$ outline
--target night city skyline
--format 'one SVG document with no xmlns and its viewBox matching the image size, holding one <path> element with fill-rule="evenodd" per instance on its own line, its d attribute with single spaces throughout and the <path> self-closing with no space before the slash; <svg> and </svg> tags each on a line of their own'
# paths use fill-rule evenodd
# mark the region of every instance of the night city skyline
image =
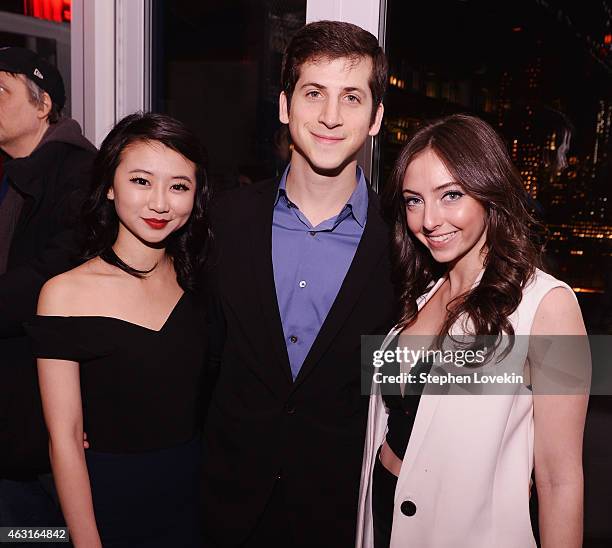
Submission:
<svg viewBox="0 0 612 548">
<path fill-rule="evenodd" d="M 612 43 L 611 12 L 606 2 L 595 2 L 577 7 L 570 2 L 527 0 L 515 3 L 492 3 L 475 0 L 440 1 L 419 5 L 390 0 L 388 4 L 386 45 L 391 70 L 382 143 L 381 182 L 386 181 L 398 151 L 423 120 L 455 112 L 472 112 L 490 122 L 504 138 L 533 203 L 534 213 L 545 227 L 547 242 L 546 267 L 581 292 L 603 292 L 612 254 L 612 208 L 610 204 L 612 104 Z"/>
</svg>

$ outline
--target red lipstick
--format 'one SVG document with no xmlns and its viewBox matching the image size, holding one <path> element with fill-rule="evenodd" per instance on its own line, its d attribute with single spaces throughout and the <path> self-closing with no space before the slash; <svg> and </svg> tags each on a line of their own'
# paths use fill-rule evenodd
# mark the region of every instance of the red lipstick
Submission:
<svg viewBox="0 0 612 548">
<path fill-rule="evenodd" d="M 143 218 L 144 221 L 151 227 L 158 230 L 163 229 L 168 224 L 169 220 L 162 219 L 148 218 Z"/>
</svg>

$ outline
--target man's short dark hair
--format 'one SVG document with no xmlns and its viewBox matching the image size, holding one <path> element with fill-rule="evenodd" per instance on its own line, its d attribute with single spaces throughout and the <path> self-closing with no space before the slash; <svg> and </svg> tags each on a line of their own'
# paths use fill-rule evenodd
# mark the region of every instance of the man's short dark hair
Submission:
<svg viewBox="0 0 612 548">
<path fill-rule="evenodd" d="M 357 60 L 366 57 L 372 59 L 372 72 L 370 77 L 369 84 L 373 99 L 372 122 L 375 116 L 377 107 L 382 101 L 387 84 L 388 66 L 385 54 L 375 37 L 369 32 L 356 25 L 347 22 L 331 21 L 318 21 L 306 25 L 295 34 L 286 48 L 283 60 L 281 74 L 281 86 L 286 95 L 289 103 L 299 77 L 301 66 L 306 62 L 324 59 L 333 60 L 344 57 Z"/>
</svg>

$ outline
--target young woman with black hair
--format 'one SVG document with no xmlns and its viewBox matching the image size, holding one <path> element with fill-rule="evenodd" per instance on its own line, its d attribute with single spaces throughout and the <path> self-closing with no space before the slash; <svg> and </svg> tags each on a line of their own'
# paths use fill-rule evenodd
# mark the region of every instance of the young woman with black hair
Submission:
<svg viewBox="0 0 612 548">
<path fill-rule="evenodd" d="M 209 239 L 208 215 L 209 193 L 204 164 L 205 154 L 196 137 L 178 121 L 160 114 L 133 114 L 120 121 L 104 140 L 95 162 L 89 198 L 84 208 L 87 263 L 50 280 L 40 292 L 37 317 L 28 327 L 37 359 L 43 407 L 50 436 L 50 457 L 61 505 L 75 547 L 193 547 L 200 546 L 198 516 L 199 423 L 197 414 L 200 378 L 206 350 L 203 318 L 194 295 L 196 280 L 205 262 Z M 83 431 L 87 434 L 90 448 L 83 450 Z"/>
<path fill-rule="evenodd" d="M 417 340 L 427 348 L 448 348 L 485 335 L 495 342 L 484 355 L 493 370 L 518 372 L 516 385 L 484 389 L 434 386 L 436 378 L 396 394 L 375 389 L 371 396 L 361 484 L 357 548 L 398 548 L 407 546 L 441 548 L 535 548 L 529 513 L 531 475 L 534 470 L 539 503 L 539 525 L 542 547 L 578 548 L 582 540 L 582 439 L 587 401 L 588 378 L 580 389 L 563 392 L 545 384 L 532 392 L 534 377 L 540 375 L 536 340 L 542 335 L 559 342 L 565 334 L 584 344 L 585 327 L 572 289 L 539 269 L 539 250 L 532 235 L 526 192 L 501 140 L 487 123 L 469 115 L 454 115 L 423 126 L 400 153 L 387 189 L 386 202 L 393 225 L 393 265 L 400 297 L 400 318 L 382 345 L 386 348 L 410 346 Z M 478 372 L 478 367 L 462 367 L 461 373 Z M 439 366 L 433 361 L 418 364 L 418 368 Z M 588 373 L 588 344 L 582 353 Z"/>
</svg>

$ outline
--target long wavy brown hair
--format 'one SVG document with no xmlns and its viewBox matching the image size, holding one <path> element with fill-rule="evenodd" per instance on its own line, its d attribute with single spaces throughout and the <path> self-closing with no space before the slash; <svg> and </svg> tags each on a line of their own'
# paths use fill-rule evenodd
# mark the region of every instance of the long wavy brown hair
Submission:
<svg viewBox="0 0 612 548">
<path fill-rule="evenodd" d="M 415 321 L 418 312 L 417 299 L 426 292 L 431 283 L 445 273 L 447 266 L 436 262 L 429 251 L 411 232 L 408 227 L 402 188 L 407 167 L 419 154 L 428 149 L 432 150 L 467 194 L 474 198 L 484 207 L 486 214 L 486 234 L 484 272 L 479 285 L 449 302 L 447 317 L 438 335 L 439 340 L 447 335 L 458 318 L 470 318 L 476 336 L 493 336 L 497 346 L 503 334 L 514 340 L 514 331 L 508 318 L 516 309 L 521 301 L 523 289 L 534 274 L 535 267 L 540 266 L 541 247 L 536 242 L 533 230 L 535 222 L 528 210 L 528 196 L 503 142 L 491 126 L 475 116 L 457 114 L 433 121 L 420 128 L 399 154 L 389 182 L 383 194 L 383 202 L 392 227 L 392 246 L 394 279 L 399 294 L 400 306 L 399 326 L 405 328 Z"/>
</svg>

